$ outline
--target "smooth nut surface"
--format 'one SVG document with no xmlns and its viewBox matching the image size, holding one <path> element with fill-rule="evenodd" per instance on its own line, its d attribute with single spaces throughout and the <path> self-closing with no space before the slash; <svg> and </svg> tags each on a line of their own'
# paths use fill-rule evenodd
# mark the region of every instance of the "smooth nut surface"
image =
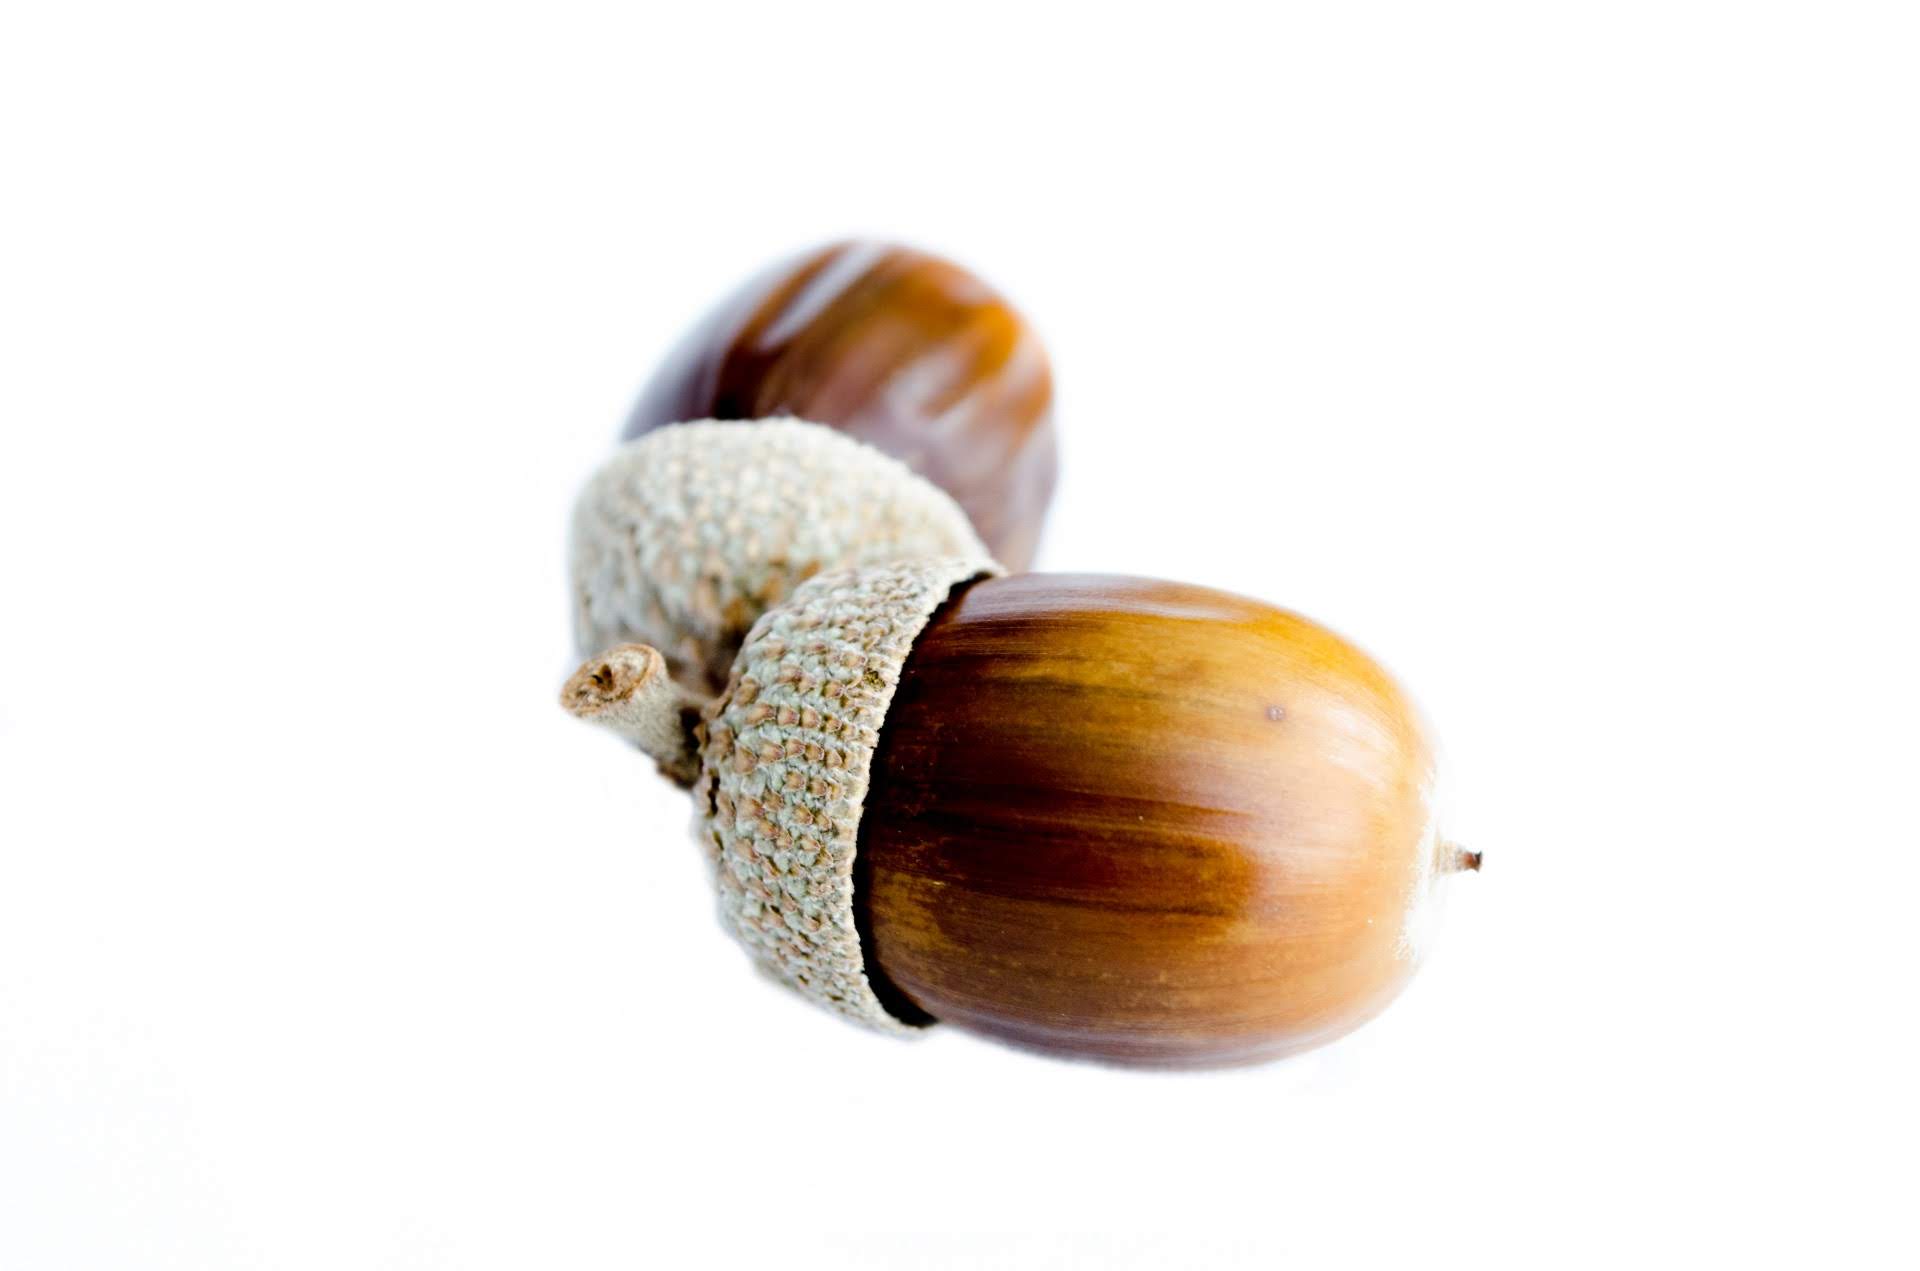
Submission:
<svg viewBox="0 0 1920 1271">
<path fill-rule="evenodd" d="M 1046 353 L 1032 329 L 1002 298 L 963 268 L 922 252 L 880 243 L 838 243 L 780 263 L 750 281 L 698 322 L 645 388 L 622 434 L 627 440 L 669 423 L 698 419 L 758 419 L 789 415 L 839 428 L 904 462 L 956 498 L 995 557 L 1014 570 L 1030 565 L 1057 476 L 1051 379 Z"/>
<path fill-rule="evenodd" d="M 882 731 L 860 831 L 855 880 L 871 975 L 896 998 L 888 1004 L 1028 1046 L 1128 1063 L 1192 1066 L 1249 1062 L 1307 1048 L 1349 1031 L 1385 1006 L 1414 969 L 1413 921 L 1436 874 L 1430 748 L 1413 707 L 1380 666 L 1338 636 L 1295 614 L 1204 588 L 1130 578 L 1032 575 L 978 581 L 939 612 L 913 646 Z"/>
</svg>

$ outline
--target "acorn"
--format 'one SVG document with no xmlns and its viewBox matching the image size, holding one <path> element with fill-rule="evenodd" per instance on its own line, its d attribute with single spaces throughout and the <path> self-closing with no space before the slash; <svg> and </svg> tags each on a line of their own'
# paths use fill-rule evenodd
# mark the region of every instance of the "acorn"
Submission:
<svg viewBox="0 0 1920 1271">
<path fill-rule="evenodd" d="M 792 417 L 833 426 L 900 460 L 955 498 L 994 557 L 1016 570 L 1030 566 L 1055 484 L 1057 467 L 1049 362 L 1038 335 L 1007 302 L 967 270 L 927 253 L 889 244 L 843 241 L 782 261 L 750 280 L 698 322 L 644 388 L 622 434 L 629 440 L 669 424 L 700 419 L 745 420 Z"/>
<path fill-rule="evenodd" d="M 626 645 L 589 660 L 562 690 L 565 706 L 634 740 L 694 787 L 699 836 L 713 864 L 723 923 L 767 971 L 821 1004 L 879 1030 L 906 1035 L 940 1020 L 1031 1049 L 1125 1064 L 1188 1067 L 1249 1063 L 1324 1044 L 1381 1011 L 1415 970 L 1442 882 L 1480 861 L 1442 838 L 1434 818 L 1434 753 L 1416 709 L 1384 670 L 1344 639 L 1296 614 L 1205 588 L 1135 578 L 1002 574 L 990 559 L 964 555 L 824 571 L 760 616 L 740 647 L 723 690 L 693 718 L 654 650 Z"/>
</svg>

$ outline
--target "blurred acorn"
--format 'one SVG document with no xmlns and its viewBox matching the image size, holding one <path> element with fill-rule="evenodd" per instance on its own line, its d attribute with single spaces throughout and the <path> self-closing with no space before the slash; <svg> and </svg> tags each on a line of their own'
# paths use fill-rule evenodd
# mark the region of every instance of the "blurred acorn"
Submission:
<svg viewBox="0 0 1920 1271">
<path fill-rule="evenodd" d="M 837 243 L 779 263 L 749 281 L 696 325 L 645 387 L 623 433 L 630 440 L 667 424 L 700 419 L 743 420 L 791 417 L 834 426 L 903 462 L 955 498 L 994 557 L 1016 571 L 1030 566 L 1057 477 L 1051 378 L 1046 352 L 1034 331 L 1002 298 L 969 272 L 940 258 L 899 245 Z"/>
<path fill-rule="evenodd" d="M 1351 644 L 1300 616 L 1203 588 L 1131 578 L 1032 575 L 1004 578 L 986 558 L 961 556 L 838 570 L 810 579 L 753 623 L 722 692 L 696 725 L 649 649 L 627 646 L 588 661 L 562 691 L 564 705 L 641 743 L 671 773 L 692 781 L 727 925 L 763 966 L 808 996 L 875 1027 L 899 1033 L 941 1019 L 1027 1047 L 1124 1063 L 1194 1067 L 1247 1062 L 1302 1050 L 1343 1034 L 1385 1007 L 1415 968 L 1435 891 L 1446 876 L 1479 862 L 1440 837 L 1433 813 L 1434 758 L 1418 714 L 1389 676 Z"/>
</svg>

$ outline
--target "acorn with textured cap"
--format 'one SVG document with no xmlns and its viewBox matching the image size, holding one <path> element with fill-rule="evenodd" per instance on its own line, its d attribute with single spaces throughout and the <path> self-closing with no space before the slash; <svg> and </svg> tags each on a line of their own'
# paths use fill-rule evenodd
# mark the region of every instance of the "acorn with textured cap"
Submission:
<svg viewBox="0 0 1920 1271">
<path fill-rule="evenodd" d="M 567 708 L 636 742 L 694 790 L 699 836 L 713 865 L 723 923 L 766 970 L 817 1002 L 879 1030 L 904 1034 L 942 1020 L 1030 1048 L 1135 1065 L 1208 1066 L 1258 1061 L 1328 1042 L 1384 1008 L 1419 963 L 1436 897 L 1449 877 L 1480 862 L 1442 837 L 1434 816 L 1434 754 L 1415 708 L 1382 668 L 1342 638 L 1299 616 L 1206 588 L 1128 578 L 1002 574 L 986 556 L 962 554 L 833 569 L 806 580 L 753 621 L 719 693 L 696 712 L 654 649 L 622 645 L 589 659 L 562 691 Z"/>
<path fill-rule="evenodd" d="M 993 556 L 1016 571 L 1031 565 L 1058 470 L 1047 352 L 1030 324 L 998 293 L 960 265 L 912 248 L 873 242 L 839 242 L 778 262 L 747 282 L 696 323 L 648 382 L 627 422 L 624 437 L 634 439 L 667 425 L 698 419 L 746 420 L 795 417 L 834 427 L 901 461 L 958 501 Z"/>
</svg>

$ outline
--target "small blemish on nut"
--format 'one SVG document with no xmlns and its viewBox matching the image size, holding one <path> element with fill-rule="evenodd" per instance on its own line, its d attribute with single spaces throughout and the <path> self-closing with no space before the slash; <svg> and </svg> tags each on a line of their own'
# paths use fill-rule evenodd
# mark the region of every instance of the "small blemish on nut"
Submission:
<svg viewBox="0 0 1920 1271">
<path fill-rule="evenodd" d="M 1277 704 L 1273 704 L 1268 706 L 1265 713 L 1268 720 L 1274 722 L 1281 722 L 1285 717 L 1286 712 L 1282 706 Z"/>
</svg>

